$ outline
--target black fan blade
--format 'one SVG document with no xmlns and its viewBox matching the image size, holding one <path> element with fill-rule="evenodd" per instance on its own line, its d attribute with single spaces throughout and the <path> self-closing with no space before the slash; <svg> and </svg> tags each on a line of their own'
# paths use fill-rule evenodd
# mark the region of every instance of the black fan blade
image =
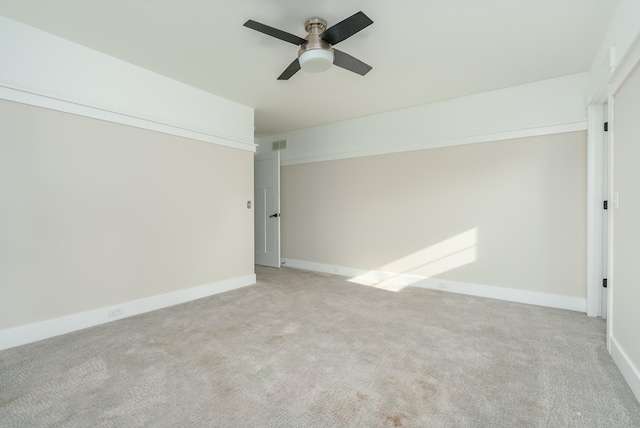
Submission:
<svg viewBox="0 0 640 428">
<path fill-rule="evenodd" d="M 372 68 L 372 67 L 365 63 L 355 58 L 348 54 L 334 48 L 334 65 L 338 66 L 363 76 L 367 74 Z"/>
<path fill-rule="evenodd" d="M 373 23 L 373 21 L 361 11 L 334 25 L 322 33 L 320 37 L 331 45 L 334 45 L 350 37 Z"/>
<path fill-rule="evenodd" d="M 296 58 L 284 71 L 278 78 L 277 80 L 287 80 L 300 70 L 301 68 L 298 58 Z"/>
<path fill-rule="evenodd" d="M 244 26 L 255 30 L 279 39 L 296 45 L 301 45 L 308 42 L 306 40 L 297 36 L 252 20 L 248 20 L 244 25 Z"/>
</svg>

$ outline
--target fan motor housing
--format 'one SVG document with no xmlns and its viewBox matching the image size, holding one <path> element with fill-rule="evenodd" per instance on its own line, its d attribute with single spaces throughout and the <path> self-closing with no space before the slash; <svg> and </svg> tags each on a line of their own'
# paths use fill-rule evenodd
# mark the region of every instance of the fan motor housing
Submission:
<svg viewBox="0 0 640 428">
<path fill-rule="evenodd" d="M 308 50 L 320 49 L 329 52 L 333 58 L 334 56 L 333 49 L 329 43 L 323 40 L 320 36 L 325 30 L 327 25 L 326 21 L 320 18 L 310 18 L 305 24 L 305 29 L 309 34 L 304 38 L 308 42 L 301 45 L 298 53 L 298 57 Z"/>
</svg>

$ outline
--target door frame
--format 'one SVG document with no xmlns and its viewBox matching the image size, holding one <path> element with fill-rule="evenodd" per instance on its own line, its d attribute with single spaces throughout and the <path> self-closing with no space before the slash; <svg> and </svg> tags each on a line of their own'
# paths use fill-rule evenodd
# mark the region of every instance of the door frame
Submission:
<svg viewBox="0 0 640 428">
<path fill-rule="evenodd" d="M 607 137 L 603 127 L 605 120 L 605 104 L 595 104 L 588 106 L 587 155 L 587 315 L 593 317 L 601 317 L 607 314 L 603 312 L 603 280 L 607 275 L 603 268 L 604 253 L 603 228 L 605 218 L 603 203 L 603 195 L 608 194 L 604 181 L 605 138 Z"/>
</svg>

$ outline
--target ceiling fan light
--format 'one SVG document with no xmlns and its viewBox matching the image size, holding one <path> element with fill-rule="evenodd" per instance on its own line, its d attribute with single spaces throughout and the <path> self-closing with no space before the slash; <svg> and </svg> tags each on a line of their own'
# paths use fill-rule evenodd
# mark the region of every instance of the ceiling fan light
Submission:
<svg viewBox="0 0 640 428">
<path fill-rule="evenodd" d="M 311 49 L 302 53 L 299 57 L 300 66 L 304 71 L 316 73 L 325 71 L 329 69 L 333 63 L 334 57 L 333 53 L 330 51 L 322 49 Z"/>
</svg>

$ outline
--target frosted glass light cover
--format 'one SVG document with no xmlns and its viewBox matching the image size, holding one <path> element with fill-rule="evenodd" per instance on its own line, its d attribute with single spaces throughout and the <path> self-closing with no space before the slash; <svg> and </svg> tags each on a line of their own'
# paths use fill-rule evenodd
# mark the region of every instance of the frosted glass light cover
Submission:
<svg viewBox="0 0 640 428">
<path fill-rule="evenodd" d="M 299 58 L 300 66 L 304 71 L 317 73 L 325 71 L 329 69 L 333 63 L 334 58 L 332 52 L 321 49 L 312 49 L 302 53 Z"/>
</svg>

